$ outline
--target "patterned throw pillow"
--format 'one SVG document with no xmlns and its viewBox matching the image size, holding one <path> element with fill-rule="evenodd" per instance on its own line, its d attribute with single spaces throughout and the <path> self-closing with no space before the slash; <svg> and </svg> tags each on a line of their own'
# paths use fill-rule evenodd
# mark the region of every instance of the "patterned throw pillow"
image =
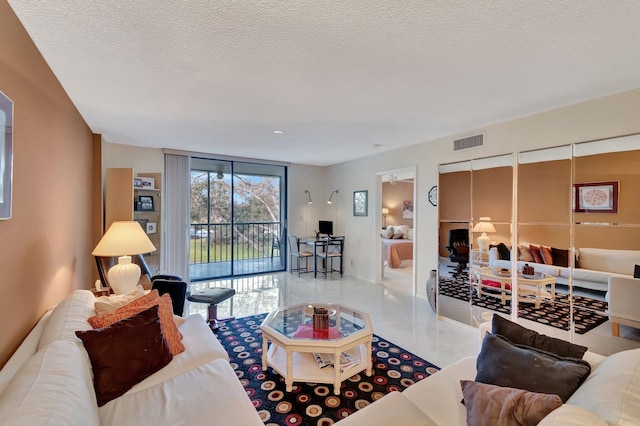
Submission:
<svg viewBox="0 0 640 426">
<path fill-rule="evenodd" d="M 168 344 L 173 356 L 183 352 L 185 348 L 181 341 L 183 336 L 179 331 L 173 318 L 173 309 L 171 299 L 169 294 L 165 294 L 160 298 L 157 290 L 153 290 L 148 294 L 132 301 L 128 304 L 111 313 L 103 315 L 90 317 L 88 321 L 93 328 L 102 328 L 141 312 L 155 305 L 159 305 L 159 315 L 163 334 Z"/>
<path fill-rule="evenodd" d="M 392 239 L 392 238 L 394 234 L 394 230 L 392 226 L 389 226 L 383 233 L 383 237 L 386 239 Z"/>
</svg>

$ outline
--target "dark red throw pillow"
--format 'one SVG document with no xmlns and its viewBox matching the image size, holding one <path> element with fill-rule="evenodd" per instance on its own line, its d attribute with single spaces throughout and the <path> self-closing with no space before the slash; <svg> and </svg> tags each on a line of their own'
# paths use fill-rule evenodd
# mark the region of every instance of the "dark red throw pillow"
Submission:
<svg viewBox="0 0 640 426">
<path fill-rule="evenodd" d="M 125 393 L 136 384 L 165 366 L 173 359 L 167 343 L 163 336 L 158 311 L 158 304 L 150 308 L 123 320 L 117 322 L 107 327 L 84 331 L 75 331 L 76 336 L 82 340 L 90 358 L 94 376 L 94 387 L 99 407 Z"/>
<path fill-rule="evenodd" d="M 530 251 L 535 263 L 544 264 L 544 261 L 541 252 L 540 246 L 535 245 L 531 244 L 529 247 Z"/>
</svg>

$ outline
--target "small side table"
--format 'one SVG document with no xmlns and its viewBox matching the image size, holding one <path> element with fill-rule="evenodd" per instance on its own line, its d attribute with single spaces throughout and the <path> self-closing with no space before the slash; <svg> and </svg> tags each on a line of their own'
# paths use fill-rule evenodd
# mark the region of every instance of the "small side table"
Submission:
<svg viewBox="0 0 640 426">
<path fill-rule="evenodd" d="M 108 287 L 104 288 L 99 289 L 101 290 L 94 289 L 96 288 L 91 289 L 91 290 L 95 297 L 105 296 L 109 296 L 110 294 L 110 288 Z"/>
</svg>

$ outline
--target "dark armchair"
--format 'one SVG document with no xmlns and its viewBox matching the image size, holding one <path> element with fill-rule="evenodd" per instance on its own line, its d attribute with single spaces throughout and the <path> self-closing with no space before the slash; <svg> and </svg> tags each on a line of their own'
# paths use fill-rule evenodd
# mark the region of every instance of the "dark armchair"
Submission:
<svg viewBox="0 0 640 426">
<path fill-rule="evenodd" d="M 449 232 L 449 243 L 446 248 L 450 253 L 450 260 L 458 264 L 454 275 L 460 275 L 466 267 L 469 260 L 469 229 L 451 229 Z"/>
</svg>

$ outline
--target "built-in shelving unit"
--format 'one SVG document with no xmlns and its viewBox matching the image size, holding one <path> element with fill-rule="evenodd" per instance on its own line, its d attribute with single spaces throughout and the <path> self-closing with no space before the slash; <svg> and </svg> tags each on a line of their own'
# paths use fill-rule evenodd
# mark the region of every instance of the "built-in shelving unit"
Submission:
<svg viewBox="0 0 640 426">
<path fill-rule="evenodd" d="M 161 259 L 161 217 L 162 173 L 140 173 L 136 175 L 133 168 L 108 168 L 106 176 L 105 199 L 105 231 L 113 221 L 128 221 L 135 220 L 139 222 L 156 248 L 155 252 L 145 255 L 145 261 L 154 275 L 162 270 Z M 144 187 L 134 186 L 134 178 L 147 178 L 153 180 L 153 186 Z M 140 204 L 140 197 L 148 197 L 152 200 L 153 210 L 147 210 Z M 149 207 L 149 202 L 144 205 Z"/>
</svg>

